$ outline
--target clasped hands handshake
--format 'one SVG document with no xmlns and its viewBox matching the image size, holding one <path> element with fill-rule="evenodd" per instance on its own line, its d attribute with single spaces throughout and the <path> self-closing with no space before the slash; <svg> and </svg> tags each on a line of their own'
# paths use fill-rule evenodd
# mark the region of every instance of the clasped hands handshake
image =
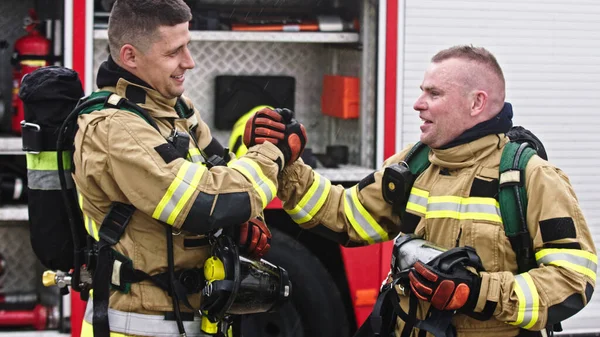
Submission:
<svg viewBox="0 0 600 337">
<path fill-rule="evenodd" d="M 292 111 L 288 109 L 277 109 L 263 108 L 248 120 L 245 127 L 243 142 L 248 148 L 254 145 L 269 142 L 277 146 L 283 154 L 286 165 L 290 164 L 297 160 L 301 155 L 306 145 L 307 140 L 306 131 L 303 125 L 297 122 Z"/>
<path fill-rule="evenodd" d="M 276 109 L 264 108 L 249 119 L 245 127 L 243 141 L 248 148 L 254 145 L 266 142 L 270 142 L 277 146 L 283 154 L 286 165 L 290 164 L 297 160 L 301 155 L 305 147 L 307 140 L 306 132 L 304 126 L 296 121 L 291 110 L 287 109 Z M 269 251 L 272 234 L 262 219 L 259 217 L 250 220 L 240 226 L 238 241 L 240 248 L 252 259 L 260 259 Z"/>
</svg>

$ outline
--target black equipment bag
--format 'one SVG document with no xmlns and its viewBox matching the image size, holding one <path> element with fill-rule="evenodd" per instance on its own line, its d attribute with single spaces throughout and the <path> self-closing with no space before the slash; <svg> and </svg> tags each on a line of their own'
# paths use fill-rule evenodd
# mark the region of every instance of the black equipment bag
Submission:
<svg viewBox="0 0 600 337">
<path fill-rule="evenodd" d="M 22 123 L 23 150 L 27 152 L 28 200 L 31 245 L 36 255 L 45 267 L 55 270 L 69 271 L 74 265 L 74 252 L 77 248 L 85 245 L 86 235 L 78 207 L 67 208 L 62 195 L 57 160 L 57 141 L 62 124 L 84 94 L 82 85 L 76 72 L 66 68 L 51 66 L 38 69 L 24 77 L 19 95 L 23 102 L 25 119 Z M 63 135 L 67 147 L 62 154 L 64 169 L 64 176 L 71 205 L 77 205 L 77 197 L 73 180 L 71 176 L 73 141 L 76 126 L 72 125 Z M 73 233 L 70 223 L 69 217 L 77 222 Z"/>
</svg>

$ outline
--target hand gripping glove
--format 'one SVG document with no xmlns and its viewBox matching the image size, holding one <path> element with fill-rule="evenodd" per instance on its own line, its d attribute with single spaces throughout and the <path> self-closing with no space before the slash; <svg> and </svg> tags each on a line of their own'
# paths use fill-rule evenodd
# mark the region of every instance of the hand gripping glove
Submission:
<svg viewBox="0 0 600 337">
<path fill-rule="evenodd" d="M 484 270 L 479 258 L 472 247 L 459 247 L 446 251 L 428 263 L 416 262 L 409 272 L 410 287 L 417 298 L 430 302 L 433 307 L 439 310 L 459 310 L 463 312 L 470 312 L 474 309 L 478 299 L 481 283 L 480 276 L 466 268 L 468 266 L 472 267 L 478 272 Z"/>
<path fill-rule="evenodd" d="M 243 137 L 244 144 L 248 147 L 268 141 L 274 144 L 282 151 L 286 164 L 292 163 L 298 159 L 302 153 L 306 144 L 307 138 L 304 126 L 296 121 L 293 117 L 293 112 L 288 109 L 275 109 L 263 108 L 247 121 Z"/>
<path fill-rule="evenodd" d="M 238 243 L 241 251 L 249 258 L 258 260 L 264 256 L 269 251 L 272 235 L 267 226 L 261 218 L 257 217 L 248 221 L 240 226 Z"/>
</svg>

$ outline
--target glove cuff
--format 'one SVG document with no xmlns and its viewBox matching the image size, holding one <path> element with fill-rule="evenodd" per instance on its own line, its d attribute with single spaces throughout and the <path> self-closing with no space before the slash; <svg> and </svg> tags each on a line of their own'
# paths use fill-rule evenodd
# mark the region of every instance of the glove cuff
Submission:
<svg viewBox="0 0 600 337">
<path fill-rule="evenodd" d="M 283 154 L 281 150 L 275 145 L 269 142 L 263 142 L 265 143 L 255 145 L 248 149 L 247 154 L 252 153 L 258 153 L 266 157 L 274 162 L 278 164 L 279 167 L 278 172 L 281 172 L 286 162 Z"/>
</svg>

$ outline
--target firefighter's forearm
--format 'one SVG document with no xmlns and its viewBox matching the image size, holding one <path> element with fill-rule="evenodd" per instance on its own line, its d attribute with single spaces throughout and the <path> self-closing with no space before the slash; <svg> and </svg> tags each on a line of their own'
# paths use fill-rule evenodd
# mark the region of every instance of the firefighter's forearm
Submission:
<svg viewBox="0 0 600 337">
<path fill-rule="evenodd" d="M 368 176 L 358 184 L 348 188 L 338 185 L 334 186 L 328 179 L 313 171 L 309 166 L 298 163 L 294 163 L 282 171 L 278 195 L 283 202 L 284 208 L 293 220 L 303 228 L 312 229 L 344 245 L 355 245 L 370 244 L 389 240 L 396 232 L 398 217 L 392 214 L 391 207 L 382 199 L 380 174 L 377 172 Z"/>
</svg>

